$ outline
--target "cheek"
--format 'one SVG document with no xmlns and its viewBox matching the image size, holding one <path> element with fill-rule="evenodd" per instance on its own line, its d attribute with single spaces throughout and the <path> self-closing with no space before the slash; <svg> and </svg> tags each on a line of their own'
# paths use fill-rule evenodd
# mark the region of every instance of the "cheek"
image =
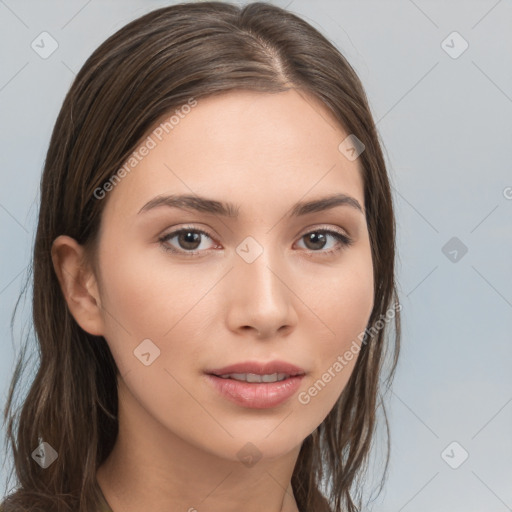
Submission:
<svg viewBox="0 0 512 512">
<path fill-rule="evenodd" d="M 307 288 L 303 288 L 302 293 L 317 315 L 324 341 L 321 347 L 326 354 L 341 349 L 362 331 L 365 329 L 373 308 L 374 298 L 374 290 L 373 269 L 370 248 L 367 246 L 347 253 L 347 257 L 335 268 L 321 268 L 317 270 L 307 284 Z"/>
<path fill-rule="evenodd" d="M 299 397 L 299 401 L 309 412 L 312 418 L 323 418 L 329 413 L 345 387 L 352 373 L 358 358 L 363 334 L 367 326 L 373 306 L 373 271 L 371 257 L 369 251 L 354 252 L 336 272 L 329 268 L 329 274 L 323 272 L 315 274 L 315 286 L 310 287 L 310 292 L 307 296 L 309 303 L 314 305 L 313 310 L 316 315 L 317 334 L 312 337 L 316 343 L 310 352 L 314 362 L 312 372 L 302 389 L 303 393 Z"/>
<path fill-rule="evenodd" d="M 214 280 L 204 272 L 195 272 L 190 269 L 181 271 L 174 264 L 174 270 L 165 265 L 165 255 L 159 254 L 153 262 L 148 262 L 148 256 L 132 251 L 129 258 L 116 259 L 114 251 L 103 260 L 105 290 L 104 301 L 104 315 L 106 326 L 106 335 L 114 357 L 122 374 L 134 365 L 141 363 L 134 357 L 134 352 L 144 340 L 149 339 L 159 349 L 153 348 L 156 353 L 161 350 L 154 364 L 165 367 L 175 366 L 183 367 L 176 361 L 197 360 L 197 355 L 200 351 L 191 334 L 201 329 L 197 313 L 201 308 L 201 299 L 206 296 Z M 194 282 L 190 280 L 191 273 L 194 273 Z M 186 340 L 186 351 L 182 348 Z"/>
</svg>

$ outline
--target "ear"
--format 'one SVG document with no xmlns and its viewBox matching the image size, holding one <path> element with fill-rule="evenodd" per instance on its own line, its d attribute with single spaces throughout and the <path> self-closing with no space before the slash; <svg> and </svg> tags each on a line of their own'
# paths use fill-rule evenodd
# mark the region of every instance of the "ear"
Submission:
<svg viewBox="0 0 512 512">
<path fill-rule="evenodd" d="M 58 278 L 60 286 L 70 311 L 74 318 L 84 331 L 90 334 L 100 336 L 104 334 L 104 324 L 97 281 L 92 269 L 84 266 L 84 248 L 69 236 L 61 235 L 55 239 L 52 245 L 51 255 L 54 268 Z"/>
</svg>

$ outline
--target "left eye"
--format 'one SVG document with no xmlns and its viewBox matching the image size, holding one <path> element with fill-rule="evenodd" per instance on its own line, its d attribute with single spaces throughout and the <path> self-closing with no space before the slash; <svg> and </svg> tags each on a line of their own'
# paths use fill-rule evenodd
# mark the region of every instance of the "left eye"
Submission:
<svg viewBox="0 0 512 512">
<path fill-rule="evenodd" d="M 162 236 L 159 240 L 163 248 L 168 251 L 185 255 L 192 256 L 209 249 L 199 249 L 202 242 L 201 237 L 203 236 L 212 239 L 208 233 L 202 230 L 193 228 L 183 228 Z M 329 254 L 340 250 L 351 245 L 353 242 L 350 238 L 338 231 L 323 229 L 317 229 L 301 236 L 299 240 L 306 239 L 307 248 L 311 252 L 316 253 Z M 333 247 L 323 250 L 329 237 L 335 239 L 338 243 Z M 179 248 L 168 244 L 175 237 L 178 242 Z"/>
<path fill-rule="evenodd" d="M 340 250 L 351 245 L 353 242 L 350 238 L 343 234 L 339 232 L 325 229 L 319 229 L 310 232 L 302 236 L 300 240 L 304 239 L 307 241 L 306 245 L 312 245 L 314 248 L 317 243 L 321 245 L 320 249 L 324 248 L 326 243 L 327 237 L 334 238 L 339 244 L 330 249 L 320 252 L 326 253 L 332 253 Z M 311 252 L 319 252 L 313 248 Z"/>
</svg>

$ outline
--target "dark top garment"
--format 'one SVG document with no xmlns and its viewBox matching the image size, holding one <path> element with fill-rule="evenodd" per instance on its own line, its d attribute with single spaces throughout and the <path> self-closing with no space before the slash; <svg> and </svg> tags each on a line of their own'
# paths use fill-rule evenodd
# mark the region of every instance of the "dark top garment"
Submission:
<svg viewBox="0 0 512 512">
<path fill-rule="evenodd" d="M 100 487 L 98 486 L 100 493 L 101 502 L 100 507 L 100 511 L 98 512 L 113 512 L 111 508 L 106 500 Z"/>
</svg>

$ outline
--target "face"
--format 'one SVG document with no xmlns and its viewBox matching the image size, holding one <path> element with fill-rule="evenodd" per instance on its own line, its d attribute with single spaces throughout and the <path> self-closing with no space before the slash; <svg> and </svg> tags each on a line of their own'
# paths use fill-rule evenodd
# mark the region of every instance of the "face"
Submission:
<svg viewBox="0 0 512 512">
<path fill-rule="evenodd" d="M 105 194 L 97 257 L 99 271 L 97 279 L 104 333 L 119 369 L 119 401 L 129 400 L 162 431 L 217 456 L 236 461 L 250 441 L 263 457 L 274 458 L 294 450 L 323 421 L 342 392 L 356 363 L 357 354 L 350 360 L 344 356 L 367 325 L 373 306 L 373 277 L 370 244 L 364 212 L 364 190 L 359 159 L 349 160 L 337 148 L 347 135 L 324 106 L 315 99 L 293 90 L 276 94 L 239 91 L 201 99 L 168 130 L 158 129 L 138 147 L 138 162 Z M 296 203 L 307 203 L 342 194 L 352 199 L 326 205 L 301 209 Z M 278 382 L 239 382 L 277 373 Z M 172 203 L 163 197 L 191 196 L 192 200 Z M 227 368 L 241 363 L 254 363 L 250 366 Z"/>
</svg>

